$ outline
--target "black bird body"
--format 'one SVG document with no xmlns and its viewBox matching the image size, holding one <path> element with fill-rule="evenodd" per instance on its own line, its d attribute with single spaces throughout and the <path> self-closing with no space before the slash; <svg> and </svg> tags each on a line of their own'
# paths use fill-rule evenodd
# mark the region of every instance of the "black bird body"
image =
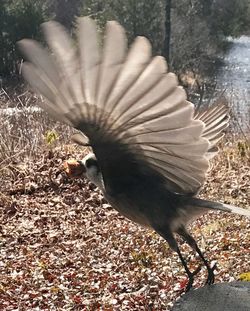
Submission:
<svg viewBox="0 0 250 311">
<path fill-rule="evenodd" d="M 118 178 L 114 178 L 113 174 L 107 176 L 103 176 L 104 180 L 108 180 L 105 184 L 105 196 L 110 203 L 122 214 L 133 221 L 145 226 L 154 228 L 156 224 L 162 223 L 162 226 L 171 224 L 172 220 L 178 217 L 177 213 L 178 211 L 176 207 L 185 206 L 186 196 L 172 193 L 167 190 L 160 175 L 151 168 L 146 165 L 137 165 L 134 162 L 131 168 L 127 165 L 124 166 L 132 173 L 125 180 L 121 177 L 122 171 L 114 169 L 114 171 L 119 172 Z"/>
</svg>

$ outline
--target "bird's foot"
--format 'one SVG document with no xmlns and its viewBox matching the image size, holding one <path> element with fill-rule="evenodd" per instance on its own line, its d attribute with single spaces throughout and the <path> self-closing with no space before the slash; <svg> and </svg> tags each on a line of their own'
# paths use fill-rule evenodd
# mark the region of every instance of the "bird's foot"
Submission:
<svg viewBox="0 0 250 311">
<path fill-rule="evenodd" d="M 194 280 L 194 276 L 199 273 L 201 269 L 201 265 L 193 272 L 189 272 L 188 275 L 189 280 L 187 285 L 185 289 L 185 292 L 188 292 L 192 287 Z"/>
<path fill-rule="evenodd" d="M 206 284 L 210 285 L 214 283 L 215 279 L 214 271 L 217 267 L 216 263 L 211 267 L 208 266 L 207 268 L 208 272 L 208 276 L 207 279 Z"/>
</svg>

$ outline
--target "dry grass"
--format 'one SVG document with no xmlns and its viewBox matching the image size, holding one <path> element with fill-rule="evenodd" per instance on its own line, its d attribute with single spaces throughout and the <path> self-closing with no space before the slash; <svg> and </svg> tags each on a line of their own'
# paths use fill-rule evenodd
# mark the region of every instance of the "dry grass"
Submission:
<svg viewBox="0 0 250 311">
<path fill-rule="evenodd" d="M 211 169 L 207 177 L 207 181 L 201 193 L 202 196 L 206 196 L 206 198 L 212 198 L 218 200 L 222 199 L 226 203 L 245 206 L 249 206 L 250 198 L 250 145 L 248 141 L 235 139 L 232 135 L 227 136 L 221 144 L 219 154 L 211 162 Z"/>
<path fill-rule="evenodd" d="M 0 172 L 4 168 L 12 163 L 22 163 L 28 159 L 36 159 L 38 154 L 42 152 L 47 148 L 51 147 L 60 146 L 62 142 L 69 141 L 72 133 L 72 129 L 66 126 L 54 121 L 43 111 L 36 106 L 34 106 L 37 102 L 42 100 L 42 98 L 22 88 L 18 87 L 10 90 L 1 89 L 0 94 L 0 118 L 1 122 L 0 133 Z M 53 133 L 57 136 L 51 141 L 50 137 Z"/>
</svg>

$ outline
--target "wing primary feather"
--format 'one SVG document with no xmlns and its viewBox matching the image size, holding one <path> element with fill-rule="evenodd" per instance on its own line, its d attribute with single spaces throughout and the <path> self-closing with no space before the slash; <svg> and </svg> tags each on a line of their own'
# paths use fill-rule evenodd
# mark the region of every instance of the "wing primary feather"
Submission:
<svg viewBox="0 0 250 311">
<path fill-rule="evenodd" d="M 59 109 L 63 111 L 67 111 L 71 98 L 66 89 L 61 88 L 60 72 L 49 54 L 39 44 L 32 40 L 24 39 L 18 42 L 19 47 L 24 55 L 25 55 L 30 62 L 27 68 L 23 67 L 23 71 L 27 80 L 28 80 L 30 85 L 38 90 L 42 94 L 46 97 L 50 99 L 51 102 L 55 102 L 56 97 L 60 98 L 61 103 Z M 50 90 L 53 94 L 54 100 L 51 100 L 51 93 L 46 92 L 45 84 L 47 84 L 47 90 Z M 35 74 L 34 70 L 37 73 L 34 79 L 28 76 L 32 74 Z M 38 88 L 40 83 L 42 88 Z M 33 67 L 30 67 L 32 63 Z"/>
<path fill-rule="evenodd" d="M 204 132 L 203 130 L 202 136 L 208 140 L 210 144 L 209 148 L 206 154 L 206 158 L 210 159 L 217 154 L 218 150 L 218 148 L 215 149 L 215 146 L 224 135 L 223 131 L 228 127 L 229 123 L 229 119 L 230 119 L 228 107 L 223 103 L 218 105 L 214 105 L 207 110 L 195 114 L 195 119 L 198 119 L 202 121 L 205 125 Z"/>
<path fill-rule="evenodd" d="M 217 111 L 212 115 L 211 115 L 207 118 L 196 118 L 194 119 L 198 119 L 204 122 L 207 126 L 217 121 L 218 122 L 223 119 L 222 117 L 226 118 L 227 116 L 228 118 L 228 111 L 222 110 L 222 109 Z"/>
<path fill-rule="evenodd" d="M 28 61 L 32 63 L 38 68 L 52 81 L 53 81 L 54 85 L 58 88 L 60 84 L 60 80 L 59 77 L 60 77 L 58 69 L 55 64 L 48 52 L 38 43 L 30 39 L 24 39 L 18 42 L 18 46 L 24 56 L 27 57 Z"/>
<path fill-rule="evenodd" d="M 84 102 L 85 100 L 82 87 L 81 86 L 80 69 L 76 50 L 70 37 L 68 33 L 63 26 L 56 22 L 51 22 L 42 23 L 42 28 L 46 38 L 46 40 L 50 48 L 56 57 L 56 60 L 62 74 L 61 80 L 62 79 L 66 80 L 70 92 L 72 96 L 72 100 L 71 105 L 78 102 Z"/>
<path fill-rule="evenodd" d="M 130 130 L 141 124 L 146 124 L 146 122 L 151 121 L 151 122 L 160 118 L 164 115 L 166 115 L 186 104 L 185 97 L 185 93 L 182 87 L 176 87 L 172 89 L 172 93 L 170 89 L 169 91 L 171 93 L 165 93 L 164 96 L 157 98 L 157 101 L 153 101 L 143 107 L 139 108 L 137 113 L 136 113 L 128 119 L 126 119 L 117 126 L 114 132 L 117 136 L 121 132 L 129 131 Z M 147 115 L 143 116 L 145 115 L 147 111 Z"/>
<path fill-rule="evenodd" d="M 119 103 L 120 100 L 124 95 L 133 85 L 150 61 L 151 57 L 151 46 L 146 38 L 142 37 L 137 37 L 129 50 L 127 58 L 124 63 L 117 78 L 109 97 L 106 102 L 105 106 L 108 112 L 107 118 L 112 118 L 112 113 L 115 108 Z"/>
<path fill-rule="evenodd" d="M 89 142 L 87 137 L 81 133 L 76 133 L 71 136 L 71 140 L 75 143 L 82 146 L 90 146 Z"/>
<path fill-rule="evenodd" d="M 97 106 L 105 110 L 106 106 L 107 99 L 110 95 L 110 94 L 119 74 L 121 67 L 124 62 L 127 50 L 127 41 L 124 30 L 116 21 L 111 21 L 107 22 L 104 40 L 103 52 L 101 57 L 100 72 L 98 78 L 97 87 L 96 102 Z"/>
<path fill-rule="evenodd" d="M 164 133 L 168 131 L 176 130 L 180 128 L 186 128 L 187 126 L 191 126 L 190 121 L 192 116 L 193 110 L 191 106 L 187 104 L 186 108 L 185 106 L 180 109 L 173 111 L 166 115 L 161 115 L 148 121 L 143 119 L 137 123 L 133 123 L 134 134 L 131 134 L 131 131 L 126 131 L 127 135 L 126 134 L 122 137 L 130 137 L 130 138 L 147 134 Z M 166 129 L 166 124 L 168 125 Z"/>
<path fill-rule="evenodd" d="M 95 104 L 97 86 L 97 82 L 99 73 L 100 61 L 100 56 L 98 42 L 98 36 L 95 22 L 91 19 L 87 17 L 78 18 L 78 32 L 79 52 L 81 72 L 82 81 L 82 86 L 87 104 L 94 106 L 94 109 L 88 112 L 87 118 L 93 122 L 96 122 L 96 112 L 97 108 Z"/>
<path fill-rule="evenodd" d="M 219 104 L 221 105 L 215 105 L 213 106 L 201 113 L 197 113 L 195 116 L 196 119 L 200 119 L 201 120 L 205 123 L 208 123 L 209 121 L 210 120 L 216 118 L 216 117 L 219 113 L 223 113 L 228 114 L 228 107 L 223 104 Z"/>
<path fill-rule="evenodd" d="M 211 116 L 211 114 L 205 118 L 198 118 L 201 120 L 208 126 L 210 124 L 217 121 L 218 123 L 220 119 L 219 118 L 223 116 L 225 119 L 228 115 L 228 111 L 220 110 L 218 111 L 217 111 L 213 114 Z"/>
<path fill-rule="evenodd" d="M 168 154 L 167 151 L 164 153 L 156 151 L 147 151 L 147 156 L 149 159 L 156 160 L 161 163 L 168 166 L 175 167 L 181 169 L 183 169 L 183 162 L 185 162 L 185 166 L 184 170 L 190 173 L 193 170 L 202 170 L 207 169 L 207 165 L 203 162 L 204 166 L 197 167 L 190 158 L 183 156 L 178 155 L 180 154 L 175 153 L 173 154 L 170 150 Z"/>
<path fill-rule="evenodd" d="M 151 92 L 153 88 L 157 85 L 162 78 L 164 74 L 167 70 L 166 62 L 164 61 L 163 57 L 157 56 L 152 59 L 152 60 L 144 69 L 140 75 L 130 88 L 117 104 L 115 108 L 112 110 L 112 114 L 116 114 L 116 119 L 113 118 L 113 124 L 119 121 L 122 116 L 127 113 L 129 109 L 134 107 L 138 101 L 142 99 L 146 94 Z"/>
<path fill-rule="evenodd" d="M 170 83 L 170 87 L 164 89 L 164 87 L 165 77 L 163 77 L 156 87 L 152 89 L 152 91 L 150 95 L 144 94 L 147 96 L 142 97 L 135 105 L 130 107 L 126 113 L 125 115 L 121 115 L 118 119 L 116 119 L 117 124 L 115 134 L 116 132 L 118 136 L 121 131 L 129 130 L 129 128 L 134 126 L 138 124 L 135 120 L 136 120 L 138 116 L 143 115 L 143 114 L 162 102 L 163 102 L 164 98 L 171 94 L 174 90 L 176 87 L 176 79 L 175 75 L 167 74 L 174 78 L 170 81 L 174 83 Z M 163 89 L 164 91 L 165 92 L 155 90 L 156 88 L 159 89 Z M 154 92 L 154 95 L 152 95 L 152 92 Z M 139 123 L 142 121 L 140 119 Z"/>
<path fill-rule="evenodd" d="M 36 68 L 32 63 L 25 62 L 22 67 L 22 73 L 24 77 L 29 83 L 32 87 L 33 89 L 39 93 L 43 94 L 47 101 L 46 103 L 41 101 L 38 102 L 38 105 L 42 107 L 44 109 L 57 120 L 72 125 L 72 123 L 66 119 L 65 118 L 62 113 L 58 113 L 58 108 L 54 103 L 57 90 L 53 84 L 48 80 L 46 76 L 45 76 L 38 70 Z"/>
<path fill-rule="evenodd" d="M 183 106 L 184 106 L 188 107 L 185 100 L 186 96 L 184 91 L 182 87 L 177 87 L 174 92 L 161 102 L 156 105 L 151 109 L 145 110 L 148 113 L 144 115 L 142 113 L 139 118 L 136 119 L 131 122 L 127 123 L 126 128 L 127 133 L 129 134 L 129 130 L 131 130 L 131 128 L 136 128 L 137 125 L 143 124 L 144 126 L 149 122 L 157 121 L 158 120 L 165 116 L 167 116 L 173 112 L 183 108 Z M 166 129 L 168 129 L 168 127 L 166 124 Z M 161 109 L 157 110 L 157 108 L 158 107 Z M 181 126 L 180 123 L 178 126 L 182 127 Z"/>
</svg>

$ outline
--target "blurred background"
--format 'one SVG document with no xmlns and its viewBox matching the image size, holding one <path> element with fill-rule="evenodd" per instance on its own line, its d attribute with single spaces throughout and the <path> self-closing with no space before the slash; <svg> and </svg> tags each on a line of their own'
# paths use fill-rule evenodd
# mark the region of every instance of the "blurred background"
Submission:
<svg viewBox="0 0 250 311">
<path fill-rule="evenodd" d="M 246 138 L 250 131 L 250 0 L 116 0 L 46 0 L 0 0 L 0 111 L 2 124 L 0 133 L 2 157 L 11 156 L 19 151 L 21 158 L 26 152 L 35 153 L 39 147 L 44 141 L 51 140 L 51 135 L 59 141 L 67 139 L 72 130 L 49 120 L 45 113 L 40 111 L 36 106 L 36 102 L 43 99 L 36 95 L 24 84 L 20 73 L 23 60 L 16 47 L 16 42 L 23 38 L 32 38 L 43 42 L 43 37 L 39 27 L 42 22 L 53 19 L 63 24 L 74 37 L 77 16 L 92 16 L 97 22 L 101 33 L 107 20 L 117 20 L 124 26 L 127 32 L 129 43 L 138 35 L 146 36 L 153 45 L 153 55 L 163 55 L 167 58 L 170 71 L 174 71 L 178 76 L 180 82 L 187 91 L 189 99 L 196 105 L 197 109 L 201 109 L 217 101 L 225 101 L 231 108 L 232 120 L 230 130 L 233 135 L 242 135 Z"/>
</svg>

